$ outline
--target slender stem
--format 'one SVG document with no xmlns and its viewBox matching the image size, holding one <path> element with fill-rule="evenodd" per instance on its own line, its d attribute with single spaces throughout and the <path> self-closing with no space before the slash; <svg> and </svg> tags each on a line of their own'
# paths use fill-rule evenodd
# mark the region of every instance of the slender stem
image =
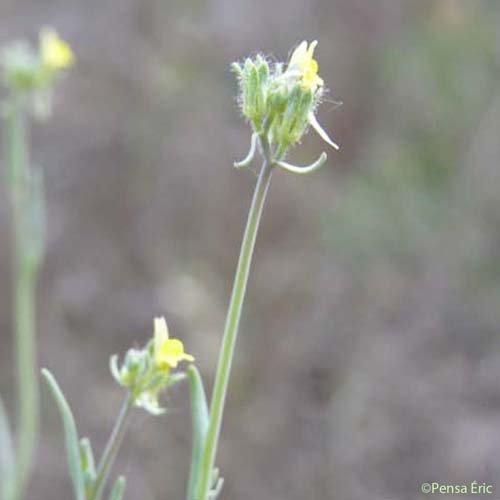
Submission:
<svg viewBox="0 0 500 500">
<path fill-rule="evenodd" d="M 227 390 L 240 320 L 256 238 L 273 167 L 269 145 L 266 139 L 262 136 L 260 140 L 265 159 L 256 185 L 244 235 L 227 315 L 224 334 L 220 351 L 211 404 L 209 423 L 202 460 L 200 482 L 198 488 L 198 500 L 207 500 L 211 485 L 212 475 L 220 432 Z"/>
<path fill-rule="evenodd" d="M 131 412 L 133 405 L 133 400 L 130 394 L 128 394 L 122 405 L 121 409 L 112 432 L 107 443 L 99 464 L 93 490 L 90 496 L 89 500 L 98 500 L 101 498 L 105 484 L 112 466 L 122 442 L 125 434 L 128 422 L 128 418 Z"/>
<path fill-rule="evenodd" d="M 35 291 L 36 279 L 34 275 L 19 265 L 17 271 L 15 298 L 17 370 L 17 378 L 19 405 L 19 425 L 17 435 L 17 444 L 16 490 L 15 498 L 22 498 L 32 464 L 38 433 L 39 399 L 36 366 L 36 350 L 34 337 L 35 327 Z"/>
<path fill-rule="evenodd" d="M 29 174 L 29 167 L 27 129 L 21 98 L 14 95 L 9 103 L 6 116 L 6 164 L 10 189 L 13 235 L 12 253 L 14 261 L 13 282 L 13 309 L 15 329 L 15 354 L 17 373 L 18 419 L 16 465 L 14 483 L 12 488 L 8 490 L 13 500 L 21 498 L 25 489 L 32 464 L 37 439 L 39 406 L 38 381 L 36 363 L 35 320 L 36 307 L 35 298 L 38 265 L 29 256 L 30 250 L 27 246 L 30 236 L 25 234 L 26 207 L 29 202 L 29 191 L 26 181 Z"/>
</svg>

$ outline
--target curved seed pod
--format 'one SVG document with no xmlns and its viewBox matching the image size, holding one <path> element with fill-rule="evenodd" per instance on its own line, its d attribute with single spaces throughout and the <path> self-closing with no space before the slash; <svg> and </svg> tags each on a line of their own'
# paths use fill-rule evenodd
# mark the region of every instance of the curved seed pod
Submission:
<svg viewBox="0 0 500 500">
<path fill-rule="evenodd" d="M 257 141 L 258 138 L 256 133 L 253 133 L 251 139 L 251 143 L 249 151 L 246 157 L 242 160 L 233 164 L 235 168 L 242 168 L 246 167 L 251 163 L 254 158 L 256 149 Z"/>
<path fill-rule="evenodd" d="M 300 175 L 308 174 L 320 169 L 325 163 L 327 159 L 327 155 L 324 151 L 317 160 L 311 164 L 307 166 L 296 166 L 287 162 L 281 161 L 276 162 L 276 165 L 283 169 L 296 174 L 302 174 Z"/>
</svg>

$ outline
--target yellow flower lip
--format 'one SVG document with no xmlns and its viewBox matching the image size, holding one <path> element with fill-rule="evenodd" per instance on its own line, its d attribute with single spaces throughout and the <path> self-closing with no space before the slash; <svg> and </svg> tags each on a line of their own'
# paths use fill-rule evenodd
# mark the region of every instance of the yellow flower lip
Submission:
<svg viewBox="0 0 500 500">
<path fill-rule="evenodd" d="M 195 359 L 192 355 L 185 353 L 183 344 L 179 339 L 169 338 L 168 327 L 165 318 L 155 318 L 154 339 L 154 358 L 156 366 L 161 370 L 168 371 L 172 368 L 176 368 L 181 361 L 193 362 Z"/>
<path fill-rule="evenodd" d="M 319 87 L 324 86 L 324 81 L 318 74 L 319 65 L 313 57 L 315 49 L 318 43 L 316 39 L 308 45 L 307 41 L 303 41 L 292 53 L 288 66 L 288 71 L 297 71 L 302 81 L 302 85 L 304 89 L 308 89 L 314 91 Z"/>
<path fill-rule="evenodd" d="M 66 69 L 75 63 L 75 56 L 69 44 L 59 37 L 58 33 L 53 28 L 43 28 L 40 33 L 40 54 L 43 65 L 52 70 Z"/>
</svg>

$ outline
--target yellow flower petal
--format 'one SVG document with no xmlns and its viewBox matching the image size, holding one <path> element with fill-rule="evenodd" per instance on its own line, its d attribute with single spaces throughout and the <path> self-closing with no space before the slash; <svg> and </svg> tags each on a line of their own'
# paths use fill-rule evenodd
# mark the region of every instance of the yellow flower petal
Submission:
<svg viewBox="0 0 500 500">
<path fill-rule="evenodd" d="M 318 43 L 317 41 L 313 41 L 308 45 L 306 41 L 303 41 L 293 52 L 289 62 L 288 68 L 292 71 L 299 71 L 302 80 L 302 84 L 305 89 L 309 89 L 315 91 L 317 87 L 322 86 L 324 82 L 318 75 L 319 66 L 317 62 L 313 57 L 314 51 Z"/>
<path fill-rule="evenodd" d="M 168 340 L 169 336 L 168 326 L 164 317 L 159 318 L 154 318 L 154 329 L 155 349 L 161 345 L 164 341 Z"/>
<path fill-rule="evenodd" d="M 54 70 L 63 69 L 69 67 L 75 63 L 75 56 L 69 44 L 60 38 L 56 31 L 50 28 L 43 28 L 40 34 L 40 53 L 43 64 L 48 68 Z"/>
<path fill-rule="evenodd" d="M 307 41 L 303 41 L 293 52 L 289 62 L 289 66 L 293 66 L 295 65 L 300 66 L 302 61 L 303 61 L 307 53 Z"/>
<path fill-rule="evenodd" d="M 318 44 L 318 41 L 316 40 L 312 42 L 311 42 L 307 51 L 309 58 L 312 59 L 315 49 Z"/>
<path fill-rule="evenodd" d="M 155 365 L 160 369 L 166 371 L 177 367 L 178 363 L 182 361 L 194 362 L 194 357 L 184 352 L 184 344 L 179 340 L 174 338 L 170 340 L 169 336 L 167 324 L 164 318 L 155 318 L 154 352 Z"/>
<path fill-rule="evenodd" d="M 194 361 L 194 357 L 184 352 L 184 348 L 183 344 L 180 340 L 176 339 L 170 339 L 163 343 L 157 355 L 157 364 L 161 367 L 165 367 L 176 368 L 179 362 L 184 361 Z"/>
</svg>

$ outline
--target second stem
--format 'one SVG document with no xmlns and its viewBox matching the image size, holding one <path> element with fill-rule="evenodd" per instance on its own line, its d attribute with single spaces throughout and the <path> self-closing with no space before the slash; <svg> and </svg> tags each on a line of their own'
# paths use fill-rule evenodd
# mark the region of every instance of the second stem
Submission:
<svg viewBox="0 0 500 500">
<path fill-rule="evenodd" d="M 90 496 L 90 500 L 99 500 L 102 496 L 103 491 L 110 471 L 124 437 L 128 421 L 129 416 L 133 406 L 133 399 L 129 393 L 124 401 L 110 437 L 107 443 L 99 464 L 93 490 Z"/>
</svg>

